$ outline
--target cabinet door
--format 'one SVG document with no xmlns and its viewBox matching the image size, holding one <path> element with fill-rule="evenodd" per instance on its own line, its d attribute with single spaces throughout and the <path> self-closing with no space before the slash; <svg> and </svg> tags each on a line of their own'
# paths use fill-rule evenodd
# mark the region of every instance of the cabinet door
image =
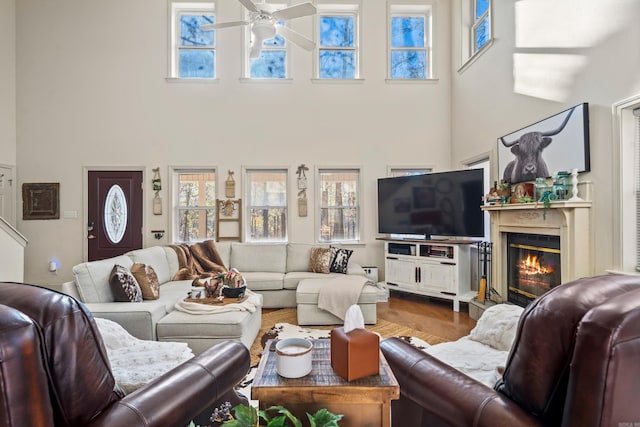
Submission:
<svg viewBox="0 0 640 427">
<path fill-rule="evenodd" d="M 445 264 L 439 263 L 423 262 L 420 263 L 421 275 L 421 282 L 419 286 L 422 290 L 434 292 L 444 292 L 455 293 L 455 265 Z"/>
<path fill-rule="evenodd" d="M 414 260 L 410 260 L 399 258 L 387 258 L 386 263 L 386 279 L 387 281 L 398 285 L 402 287 L 416 288 L 416 263 Z"/>
</svg>

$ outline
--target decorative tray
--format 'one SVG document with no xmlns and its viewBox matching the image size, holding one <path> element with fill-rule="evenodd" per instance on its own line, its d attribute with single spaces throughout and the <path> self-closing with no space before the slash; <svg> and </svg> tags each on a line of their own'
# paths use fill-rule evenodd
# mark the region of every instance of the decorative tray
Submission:
<svg viewBox="0 0 640 427">
<path fill-rule="evenodd" d="M 224 305 L 236 303 L 242 303 L 248 298 L 245 296 L 241 298 L 234 298 L 226 297 L 221 301 L 217 298 L 185 298 L 184 301 L 187 302 L 197 303 L 209 305 Z"/>
</svg>

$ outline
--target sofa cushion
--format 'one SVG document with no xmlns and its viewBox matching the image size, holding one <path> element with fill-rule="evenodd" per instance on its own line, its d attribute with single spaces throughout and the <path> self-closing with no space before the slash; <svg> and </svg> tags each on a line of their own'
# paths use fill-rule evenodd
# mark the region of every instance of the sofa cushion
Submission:
<svg viewBox="0 0 640 427">
<path fill-rule="evenodd" d="M 520 306 L 509 304 L 497 304 L 485 310 L 479 319 L 476 325 L 469 334 L 469 339 L 476 341 L 501 351 L 510 351 L 517 329 L 518 322 L 524 309 Z"/>
<path fill-rule="evenodd" d="M 311 253 L 309 261 L 309 271 L 317 273 L 330 273 L 331 262 L 331 258 L 332 252 L 330 248 L 314 247 L 311 249 Z"/>
<path fill-rule="evenodd" d="M 216 248 L 225 267 L 230 268 L 231 242 L 227 241 L 215 242 Z"/>
<path fill-rule="evenodd" d="M 122 302 L 126 301 L 135 302 L 142 302 L 143 299 L 141 290 L 137 281 L 133 275 L 128 269 L 116 264 L 112 269 L 109 279 L 110 287 L 113 295 L 114 301 Z"/>
<path fill-rule="evenodd" d="M 162 284 L 170 281 L 173 275 L 169 268 L 169 262 L 167 258 L 167 255 L 163 247 L 159 246 L 155 246 L 132 251 L 125 254 L 128 255 L 134 263 L 139 263 L 151 266 L 154 270 L 158 278 L 159 283 Z"/>
<path fill-rule="evenodd" d="M 315 247 L 330 247 L 327 245 L 318 245 L 299 243 L 289 243 L 287 246 L 287 251 L 286 272 L 309 271 L 309 262 L 311 254 L 311 249 Z"/>
<path fill-rule="evenodd" d="M 284 275 L 283 273 L 263 272 L 244 272 L 243 275 L 246 280 L 247 286 L 250 289 L 254 291 L 271 290 L 283 290 Z"/>
<path fill-rule="evenodd" d="M 160 289 L 160 285 L 156 274 L 152 267 L 148 265 L 138 263 L 134 263 L 131 268 L 131 272 L 139 284 L 142 294 L 143 299 L 154 300 L 159 298 Z"/>
<path fill-rule="evenodd" d="M 248 272 L 258 272 L 285 273 L 286 269 L 286 251 L 287 249 L 286 244 L 251 244 L 239 243 L 233 242 L 231 246 L 230 263 L 229 268 L 236 268 L 243 275 Z"/>
<path fill-rule="evenodd" d="M 338 248 L 331 245 L 332 257 L 330 268 L 331 272 L 346 274 L 347 272 L 349 259 L 354 251 L 352 250 L 342 248 Z"/>
<path fill-rule="evenodd" d="M 114 265 L 118 264 L 128 269 L 132 266 L 133 262 L 127 255 L 122 255 L 116 257 L 98 261 L 87 262 L 76 265 L 72 269 L 80 296 L 83 302 L 95 303 L 104 302 L 113 302 L 113 295 L 110 288 L 109 282 L 109 278 Z"/>
</svg>

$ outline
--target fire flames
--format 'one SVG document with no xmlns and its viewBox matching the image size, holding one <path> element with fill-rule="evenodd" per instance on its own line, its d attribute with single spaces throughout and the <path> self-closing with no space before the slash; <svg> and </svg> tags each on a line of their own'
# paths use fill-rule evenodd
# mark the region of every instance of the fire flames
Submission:
<svg viewBox="0 0 640 427">
<path fill-rule="evenodd" d="M 533 256 L 528 254 L 526 258 L 521 260 L 520 266 L 519 270 L 521 275 L 529 276 L 534 275 L 549 274 L 553 272 L 553 269 L 542 265 L 541 264 L 537 256 Z"/>
</svg>

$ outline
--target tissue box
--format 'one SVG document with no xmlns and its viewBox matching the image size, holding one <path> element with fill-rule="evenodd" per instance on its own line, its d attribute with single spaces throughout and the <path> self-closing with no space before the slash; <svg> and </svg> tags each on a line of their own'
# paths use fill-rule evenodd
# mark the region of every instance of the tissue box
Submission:
<svg viewBox="0 0 640 427">
<path fill-rule="evenodd" d="M 379 344 L 379 336 L 365 329 L 357 328 L 347 333 L 346 333 L 342 327 L 331 330 L 330 337 L 331 365 L 337 374 L 346 380 L 350 381 L 371 375 L 375 375 L 379 374 L 380 355 Z"/>
</svg>

